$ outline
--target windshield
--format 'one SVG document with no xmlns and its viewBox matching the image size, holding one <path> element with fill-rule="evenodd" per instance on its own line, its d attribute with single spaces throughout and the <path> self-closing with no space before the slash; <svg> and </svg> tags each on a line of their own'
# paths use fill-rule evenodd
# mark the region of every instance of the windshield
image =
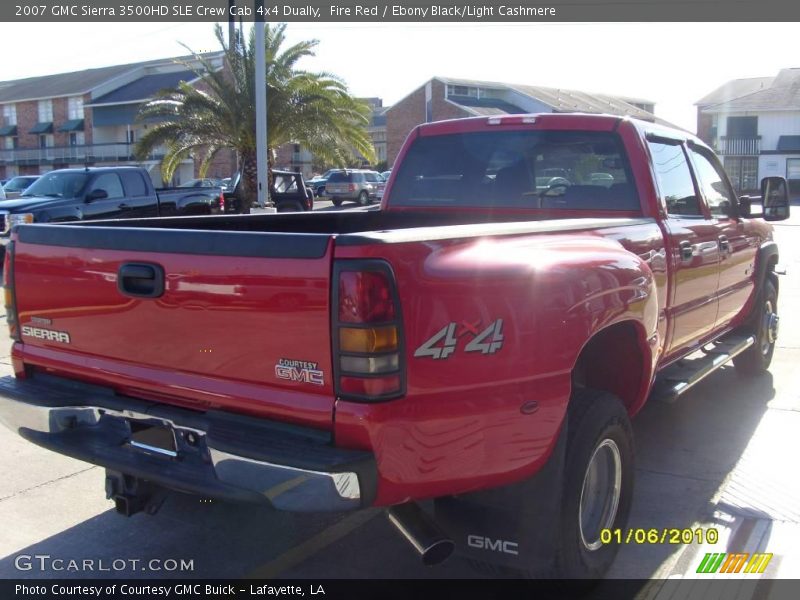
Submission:
<svg viewBox="0 0 800 600">
<path fill-rule="evenodd" d="M 390 202 L 392 206 L 455 206 L 606 210 L 638 210 L 640 206 L 622 145 L 615 134 L 591 132 L 557 131 L 498 131 L 420 137 L 413 144 L 401 165 L 393 186 Z"/>
<path fill-rule="evenodd" d="M 26 197 L 35 196 L 58 197 L 69 198 L 78 196 L 84 187 L 88 178 L 88 174 L 83 172 L 59 172 L 55 171 L 44 175 L 26 189 L 22 196 Z"/>
<path fill-rule="evenodd" d="M 34 178 L 22 177 L 16 177 L 7 182 L 3 189 L 8 192 L 16 192 L 24 190 L 30 186 L 35 180 Z"/>
</svg>

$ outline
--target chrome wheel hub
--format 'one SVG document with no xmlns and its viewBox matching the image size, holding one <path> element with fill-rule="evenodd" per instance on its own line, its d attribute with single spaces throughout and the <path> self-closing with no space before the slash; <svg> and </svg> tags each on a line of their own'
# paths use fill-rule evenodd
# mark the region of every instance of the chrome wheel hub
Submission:
<svg viewBox="0 0 800 600">
<path fill-rule="evenodd" d="M 617 513 L 621 490 L 622 467 L 620 451 L 616 443 L 610 439 L 604 439 L 596 448 L 587 466 L 582 487 L 579 506 L 579 528 L 582 544 L 590 551 L 596 551 L 602 546 L 601 537 L 602 530 L 613 526 Z"/>
<path fill-rule="evenodd" d="M 761 345 L 761 350 L 764 355 L 768 354 L 771 348 L 775 343 L 778 337 L 779 319 L 771 300 L 767 300 L 764 305 L 763 324 L 763 335 Z"/>
</svg>

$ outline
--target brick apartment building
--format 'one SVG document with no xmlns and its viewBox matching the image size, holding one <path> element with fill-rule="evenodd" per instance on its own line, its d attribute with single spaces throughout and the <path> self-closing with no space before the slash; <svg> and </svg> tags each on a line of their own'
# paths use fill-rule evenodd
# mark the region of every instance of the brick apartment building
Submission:
<svg viewBox="0 0 800 600">
<path fill-rule="evenodd" d="M 697 135 L 722 156 L 724 166 L 738 192 L 758 192 L 761 178 L 768 176 L 782 176 L 787 178 L 793 192 L 800 193 L 800 68 L 782 69 L 776 76 L 731 80 L 697 101 Z"/>
<path fill-rule="evenodd" d="M 156 152 L 141 164 L 133 158 L 133 146 L 149 125 L 135 119 L 139 109 L 161 89 L 175 87 L 179 81 L 195 81 L 196 75 L 172 58 L 0 82 L 0 180 L 20 174 L 40 174 L 57 168 L 127 164 L 139 164 L 148 169 L 154 182 L 161 184 L 160 161 L 163 154 Z M 229 153 L 220 157 L 211 168 L 209 176 L 227 177 L 233 173 L 232 158 Z M 177 169 L 173 184 L 196 177 L 197 165 L 189 158 Z M 206 55 L 214 64 L 222 66 L 221 52 Z"/>
<path fill-rule="evenodd" d="M 392 165 L 405 139 L 414 127 L 423 123 L 465 117 L 550 112 L 575 112 L 604 113 L 630 116 L 646 120 L 655 121 L 653 101 L 588 93 L 579 91 L 494 82 L 434 77 L 386 110 L 386 140 L 387 162 Z"/>
</svg>

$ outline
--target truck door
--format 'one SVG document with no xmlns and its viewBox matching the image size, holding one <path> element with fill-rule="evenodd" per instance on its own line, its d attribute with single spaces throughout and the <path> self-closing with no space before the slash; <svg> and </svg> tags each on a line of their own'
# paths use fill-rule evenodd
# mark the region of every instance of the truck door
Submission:
<svg viewBox="0 0 800 600">
<path fill-rule="evenodd" d="M 101 219 L 122 218 L 126 216 L 124 204 L 125 200 L 124 190 L 118 175 L 113 172 L 106 172 L 98 175 L 89 185 L 86 194 L 87 199 L 81 207 L 84 219 L 92 220 Z M 90 194 L 98 190 L 106 191 L 106 196 L 102 198 L 88 199 Z"/>
<path fill-rule="evenodd" d="M 125 195 L 125 217 L 135 218 L 146 217 L 154 217 L 158 216 L 158 200 L 155 192 L 148 193 L 149 188 L 144 179 L 144 173 L 137 169 L 126 169 L 120 171 L 120 176 L 124 187 Z"/>
<path fill-rule="evenodd" d="M 667 335 L 666 356 L 679 353 L 695 344 L 714 329 L 717 314 L 720 256 L 717 223 L 706 211 L 692 175 L 684 144 L 677 140 L 648 138 L 661 203 L 666 212 L 665 220 L 670 278 L 669 304 L 667 315 L 670 324 Z"/>
<path fill-rule="evenodd" d="M 710 214 L 720 250 L 720 276 L 718 294 L 718 311 L 716 319 L 716 328 L 721 329 L 730 323 L 741 311 L 753 292 L 754 284 L 754 270 L 758 243 L 753 231 L 746 228 L 746 223 L 738 218 L 737 198 L 723 169 L 715 155 L 702 147 L 690 145 L 689 150 L 699 187 Z"/>
</svg>

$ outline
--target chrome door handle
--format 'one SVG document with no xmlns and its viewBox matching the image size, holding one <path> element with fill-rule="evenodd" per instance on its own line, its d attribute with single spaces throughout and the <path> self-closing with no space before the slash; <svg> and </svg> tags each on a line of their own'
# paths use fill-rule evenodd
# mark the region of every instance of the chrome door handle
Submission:
<svg viewBox="0 0 800 600">
<path fill-rule="evenodd" d="M 693 249 L 691 244 L 688 240 L 684 240 L 679 243 L 680 256 L 683 261 L 692 260 L 693 256 Z"/>
</svg>

